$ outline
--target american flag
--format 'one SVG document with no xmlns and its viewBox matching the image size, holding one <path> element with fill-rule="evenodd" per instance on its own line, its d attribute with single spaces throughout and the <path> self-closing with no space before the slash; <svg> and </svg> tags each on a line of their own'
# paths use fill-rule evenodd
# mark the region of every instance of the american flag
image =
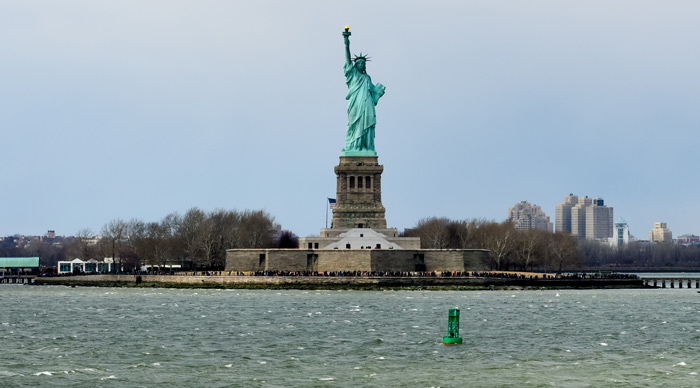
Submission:
<svg viewBox="0 0 700 388">
<path fill-rule="evenodd" d="M 328 201 L 330 209 L 333 210 L 335 208 L 336 204 L 336 199 L 334 198 L 328 198 Z"/>
</svg>

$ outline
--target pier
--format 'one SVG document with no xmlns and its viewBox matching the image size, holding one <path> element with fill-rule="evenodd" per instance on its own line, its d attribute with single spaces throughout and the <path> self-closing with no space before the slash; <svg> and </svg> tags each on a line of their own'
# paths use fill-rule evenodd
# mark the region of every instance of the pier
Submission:
<svg viewBox="0 0 700 388">
<path fill-rule="evenodd" d="M 6 275 L 4 276 L 0 276 L 0 284 L 33 284 L 35 280 L 35 276 L 31 275 Z"/>
<path fill-rule="evenodd" d="M 670 277 L 658 276 L 660 277 L 643 278 L 644 283 L 645 287 L 660 288 L 693 288 L 700 289 L 700 278 L 686 278 Z"/>
</svg>

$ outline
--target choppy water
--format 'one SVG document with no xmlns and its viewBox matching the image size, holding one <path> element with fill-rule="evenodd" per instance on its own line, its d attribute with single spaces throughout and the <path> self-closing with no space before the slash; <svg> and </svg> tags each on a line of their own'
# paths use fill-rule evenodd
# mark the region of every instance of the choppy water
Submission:
<svg viewBox="0 0 700 388">
<path fill-rule="evenodd" d="M 0 358 L 0 387 L 407 387 L 700 387 L 700 296 L 695 289 L 443 292 L 399 291 L 383 292 L 327 291 L 187 290 L 48 287 L 0 285 L 0 335 L 3 343 Z M 461 330 L 465 345 L 444 347 L 440 340 L 446 332 L 447 311 L 454 306 L 462 309 Z"/>
</svg>

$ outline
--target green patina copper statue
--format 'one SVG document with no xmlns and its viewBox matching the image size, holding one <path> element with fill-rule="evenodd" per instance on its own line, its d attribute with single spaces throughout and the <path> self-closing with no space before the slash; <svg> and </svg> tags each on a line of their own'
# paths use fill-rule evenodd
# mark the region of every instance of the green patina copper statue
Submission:
<svg viewBox="0 0 700 388">
<path fill-rule="evenodd" d="M 345 146 L 342 152 L 342 156 L 377 156 L 374 143 L 376 119 L 375 106 L 385 92 L 385 87 L 379 83 L 374 85 L 366 71 L 366 63 L 370 58 L 361 53 L 354 58 L 354 64 L 350 54 L 349 26 L 346 26 L 343 33 L 345 45 L 346 62 L 344 68 L 348 90 L 346 98 L 348 102 L 348 121 Z"/>
</svg>

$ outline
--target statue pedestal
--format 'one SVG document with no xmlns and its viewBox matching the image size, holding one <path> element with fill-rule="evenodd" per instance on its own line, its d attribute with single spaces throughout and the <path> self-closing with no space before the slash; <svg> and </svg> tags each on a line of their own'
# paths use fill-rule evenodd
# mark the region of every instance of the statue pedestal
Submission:
<svg viewBox="0 0 700 388">
<path fill-rule="evenodd" d="M 385 209 L 381 202 L 381 175 L 383 171 L 383 166 L 379 165 L 377 156 L 341 156 L 339 165 L 334 168 L 337 178 L 337 202 L 334 210 L 331 228 L 336 229 L 368 228 L 379 229 L 386 229 Z"/>
</svg>

